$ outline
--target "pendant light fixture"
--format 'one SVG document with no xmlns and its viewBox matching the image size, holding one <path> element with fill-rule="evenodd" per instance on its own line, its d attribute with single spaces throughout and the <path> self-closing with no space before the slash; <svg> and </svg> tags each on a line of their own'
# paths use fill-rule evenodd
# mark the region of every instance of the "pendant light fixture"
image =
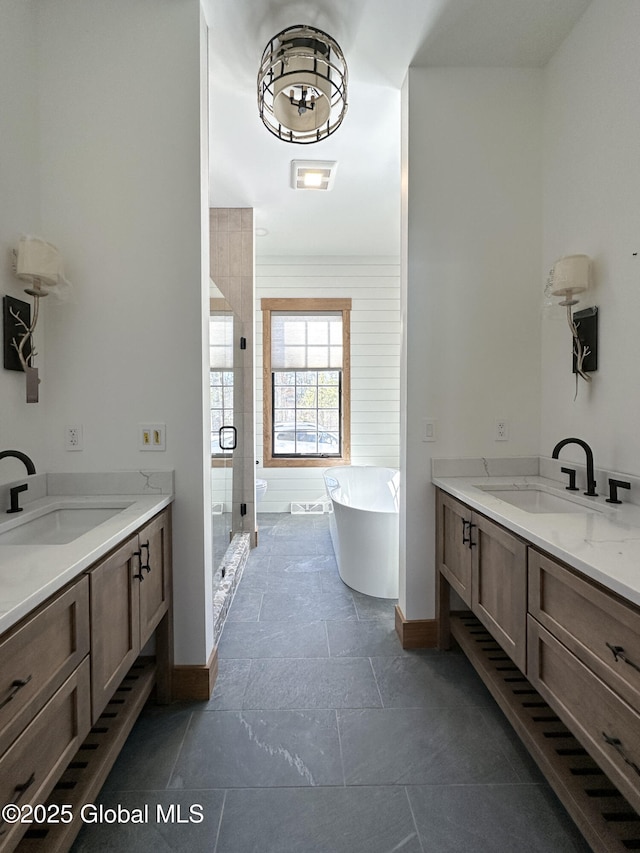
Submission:
<svg viewBox="0 0 640 853">
<path fill-rule="evenodd" d="M 320 141 L 331 135 L 341 125 L 347 110 L 347 66 L 341 49 L 335 40 L 325 32 L 310 26 L 296 25 L 282 31 L 270 39 L 263 53 L 257 80 L 258 107 L 261 119 L 270 132 L 284 141 L 301 144 L 308 144 Z"/>
</svg>

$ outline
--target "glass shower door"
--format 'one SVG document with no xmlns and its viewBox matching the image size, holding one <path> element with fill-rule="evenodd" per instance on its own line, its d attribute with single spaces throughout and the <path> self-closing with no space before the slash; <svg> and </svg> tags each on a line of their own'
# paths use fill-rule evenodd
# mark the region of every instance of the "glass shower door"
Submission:
<svg viewBox="0 0 640 853">
<path fill-rule="evenodd" d="M 234 319 L 232 311 L 224 299 L 212 299 L 212 307 L 210 315 L 210 400 L 211 422 L 211 473 L 213 560 L 214 569 L 220 566 L 231 538 L 233 487 L 233 452 L 237 443 L 236 427 L 234 423 Z"/>
</svg>

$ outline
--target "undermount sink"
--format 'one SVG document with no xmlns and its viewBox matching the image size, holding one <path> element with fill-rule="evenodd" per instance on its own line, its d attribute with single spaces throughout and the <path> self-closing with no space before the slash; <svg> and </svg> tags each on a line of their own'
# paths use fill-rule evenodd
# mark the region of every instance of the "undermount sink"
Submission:
<svg viewBox="0 0 640 853">
<path fill-rule="evenodd" d="M 27 516 L 0 534 L 0 546 L 9 545 L 53 545 L 69 543 L 125 509 L 129 504 L 106 506 L 86 506 L 80 507 L 56 506 L 43 513 L 38 514 L 34 517 Z"/>
<path fill-rule="evenodd" d="M 478 485 L 477 488 L 490 493 L 501 500 L 527 512 L 543 514 L 601 512 L 602 508 L 580 498 L 574 498 L 553 494 L 542 487 L 533 485 L 520 488 L 497 486 Z"/>
</svg>

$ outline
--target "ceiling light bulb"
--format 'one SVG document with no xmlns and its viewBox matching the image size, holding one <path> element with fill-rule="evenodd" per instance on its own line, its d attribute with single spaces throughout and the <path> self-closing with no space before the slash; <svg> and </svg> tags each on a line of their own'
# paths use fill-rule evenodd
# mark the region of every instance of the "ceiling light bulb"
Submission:
<svg viewBox="0 0 640 853">
<path fill-rule="evenodd" d="M 320 187 L 322 183 L 323 177 L 321 173 L 317 172 L 306 172 L 304 176 L 303 182 L 306 187 Z"/>
</svg>

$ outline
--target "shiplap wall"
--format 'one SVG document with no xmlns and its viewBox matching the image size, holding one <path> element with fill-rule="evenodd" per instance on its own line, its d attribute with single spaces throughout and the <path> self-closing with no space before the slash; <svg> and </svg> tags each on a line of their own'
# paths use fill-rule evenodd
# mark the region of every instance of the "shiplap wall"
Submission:
<svg viewBox="0 0 640 853">
<path fill-rule="evenodd" d="M 399 466 L 400 337 L 400 267 L 398 259 L 345 257 L 257 258 L 256 267 L 256 441 L 257 457 L 256 476 L 267 480 L 268 491 L 257 512 L 290 512 L 291 502 L 309 502 L 324 496 L 323 468 L 262 468 L 263 389 L 262 384 L 262 315 L 259 302 L 263 298 L 351 298 L 351 465 Z"/>
</svg>

